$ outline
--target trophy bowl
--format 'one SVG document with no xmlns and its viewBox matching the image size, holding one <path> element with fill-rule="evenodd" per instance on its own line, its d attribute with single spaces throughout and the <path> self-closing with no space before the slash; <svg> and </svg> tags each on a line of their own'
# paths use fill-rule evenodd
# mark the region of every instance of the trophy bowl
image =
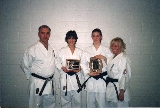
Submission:
<svg viewBox="0 0 160 108">
<path fill-rule="evenodd" d="M 94 57 L 91 57 L 90 59 L 89 68 L 90 66 L 90 71 L 93 72 L 101 73 L 102 71 L 103 63 L 102 65 L 102 60 Z"/>
<path fill-rule="evenodd" d="M 80 60 L 74 59 L 66 59 L 66 66 L 68 70 L 79 70 L 80 68 Z"/>
</svg>

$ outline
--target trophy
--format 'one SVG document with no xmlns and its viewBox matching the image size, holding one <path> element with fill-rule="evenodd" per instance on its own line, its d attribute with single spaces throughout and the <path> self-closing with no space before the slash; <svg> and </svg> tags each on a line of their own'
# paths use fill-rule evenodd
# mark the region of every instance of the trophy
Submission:
<svg viewBox="0 0 160 108">
<path fill-rule="evenodd" d="M 80 60 L 74 59 L 66 59 L 66 66 L 68 70 L 79 70 L 80 68 Z"/>
<path fill-rule="evenodd" d="M 101 73 L 102 71 L 103 63 L 102 65 L 102 60 L 94 57 L 91 57 L 90 59 L 89 68 L 90 66 L 90 71 L 93 72 Z"/>
</svg>

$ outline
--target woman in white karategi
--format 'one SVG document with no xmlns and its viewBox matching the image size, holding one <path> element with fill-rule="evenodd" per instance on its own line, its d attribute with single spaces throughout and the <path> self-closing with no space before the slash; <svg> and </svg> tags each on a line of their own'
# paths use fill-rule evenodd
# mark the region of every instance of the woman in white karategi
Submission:
<svg viewBox="0 0 160 108">
<path fill-rule="evenodd" d="M 38 42 L 31 46 L 25 51 L 23 59 L 21 63 L 21 67 L 24 72 L 26 75 L 27 79 L 31 80 L 30 81 L 30 90 L 29 107 L 32 108 L 54 108 L 55 104 L 55 98 L 53 94 L 53 77 L 55 66 L 55 61 L 54 63 L 55 57 L 54 50 L 53 48 L 48 42 L 50 35 L 51 30 L 47 25 L 43 25 L 39 27 L 39 30 L 38 35 L 40 39 Z"/>
<path fill-rule="evenodd" d="M 110 81 L 108 80 L 109 82 L 106 90 L 106 94 L 107 100 L 109 107 L 127 107 L 129 106 L 128 103 L 130 100 L 129 81 L 130 83 L 131 74 L 130 61 L 128 57 L 126 56 L 125 51 L 126 45 L 121 38 L 118 37 L 111 40 L 110 44 L 110 48 L 114 56 L 107 60 L 108 64 L 107 66 L 108 68 L 108 79 L 110 79 Z M 110 82 L 112 79 L 113 83 Z M 116 89 L 115 87 L 117 87 L 117 91 Z"/>
<path fill-rule="evenodd" d="M 101 108 L 105 108 L 106 106 L 106 95 L 105 97 L 106 91 L 106 84 L 104 80 L 105 79 L 107 75 L 106 71 L 107 71 L 106 67 L 107 63 L 106 65 L 107 58 L 112 56 L 112 53 L 111 53 L 109 48 L 101 44 L 102 37 L 102 33 L 100 29 L 97 28 L 93 30 L 91 35 L 93 42 L 93 44 L 85 49 L 82 58 L 82 64 L 81 66 L 84 73 L 85 79 L 89 81 L 86 82 L 87 98 L 87 108 L 94 108 L 98 107 Z M 92 57 L 93 57 L 101 59 L 102 61 L 103 66 L 102 71 L 103 74 L 100 75 L 102 75 L 103 79 L 101 78 L 96 79 L 100 74 L 95 72 L 92 72 L 89 67 L 90 59 Z"/>
<path fill-rule="evenodd" d="M 78 93 L 77 90 L 81 86 L 80 84 L 82 75 L 80 69 L 72 70 L 68 69 L 66 60 L 69 59 L 81 60 L 82 51 L 81 49 L 76 47 L 76 43 L 78 38 L 76 32 L 71 30 L 66 33 L 65 41 L 66 41 L 68 45 L 66 47 L 62 47 L 57 55 L 56 60 L 56 65 L 60 73 L 60 77 L 61 77 L 60 81 L 61 85 L 61 104 L 63 108 L 80 108 L 81 106 L 81 93 Z"/>
</svg>

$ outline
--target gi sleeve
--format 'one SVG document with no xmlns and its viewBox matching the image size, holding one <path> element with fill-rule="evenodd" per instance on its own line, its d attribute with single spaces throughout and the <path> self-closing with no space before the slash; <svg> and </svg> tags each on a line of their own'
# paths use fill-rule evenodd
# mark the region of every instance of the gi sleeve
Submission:
<svg viewBox="0 0 160 108">
<path fill-rule="evenodd" d="M 28 80 L 30 78 L 31 74 L 31 69 L 33 61 L 33 56 L 30 54 L 29 53 L 27 49 L 24 54 L 23 58 L 20 65 L 21 68 L 25 74 Z"/>
<path fill-rule="evenodd" d="M 90 72 L 89 65 L 89 61 L 88 60 L 89 54 L 88 56 L 87 52 L 83 51 L 81 59 L 81 67 L 83 71 L 84 77 L 87 78 L 89 77 L 88 73 Z"/>
<path fill-rule="evenodd" d="M 122 89 L 126 90 L 129 86 L 131 75 L 131 73 L 130 62 L 128 58 L 124 58 L 120 61 L 119 65 L 120 69 L 119 67 L 119 72 L 121 73 L 119 81 L 119 89 Z"/>
<path fill-rule="evenodd" d="M 113 54 L 110 50 L 109 48 L 106 48 L 105 52 L 106 51 L 105 53 L 107 58 L 109 58 L 113 56 Z"/>
<path fill-rule="evenodd" d="M 108 67 L 107 66 L 109 60 L 108 59 L 110 59 L 112 56 L 113 58 L 113 55 L 108 47 L 105 49 L 105 56 L 107 59 L 107 64 L 105 62 L 104 67 Z"/>
<path fill-rule="evenodd" d="M 55 64 L 57 68 L 60 73 L 60 75 L 63 70 L 60 68 L 63 66 L 62 63 L 62 53 L 63 52 L 59 51 L 58 52 L 55 59 Z"/>
</svg>

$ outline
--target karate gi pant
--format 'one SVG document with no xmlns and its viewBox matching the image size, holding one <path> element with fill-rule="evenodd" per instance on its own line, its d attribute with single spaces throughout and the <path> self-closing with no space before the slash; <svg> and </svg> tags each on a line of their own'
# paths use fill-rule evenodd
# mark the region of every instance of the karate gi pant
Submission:
<svg viewBox="0 0 160 108">
<path fill-rule="evenodd" d="M 36 93 L 34 100 L 31 102 L 29 103 L 33 103 L 28 106 L 31 108 L 54 108 L 55 106 L 55 97 L 53 95 L 49 94 L 47 94 L 40 96 L 37 94 Z"/>
<path fill-rule="evenodd" d="M 107 108 L 106 105 L 106 93 L 104 92 L 87 92 L 87 108 Z"/>
<path fill-rule="evenodd" d="M 129 106 L 128 102 L 127 102 L 121 101 L 123 102 L 119 101 L 117 103 L 115 102 L 108 101 L 107 104 L 108 107 L 129 107 Z"/>
<path fill-rule="evenodd" d="M 65 96 L 65 90 L 61 90 L 61 103 L 62 101 L 61 105 L 62 103 L 62 108 L 81 108 L 81 92 L 79 93 L 75 90 L 67 91 L 67 96 Z"/>
</svg>

